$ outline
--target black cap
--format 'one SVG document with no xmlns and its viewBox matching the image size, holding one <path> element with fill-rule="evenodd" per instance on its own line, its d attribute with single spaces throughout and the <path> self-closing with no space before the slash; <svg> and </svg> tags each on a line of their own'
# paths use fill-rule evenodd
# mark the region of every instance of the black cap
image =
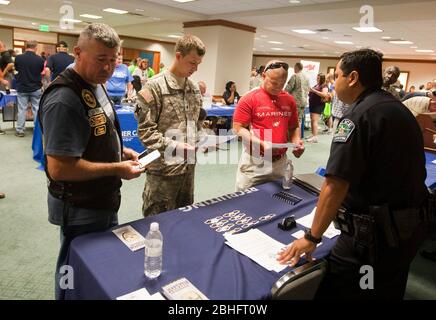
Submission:
<svg viewBox="0 0 436 320">
<path fill-rule="evenodd" d="M 66 42 L 64 41 L 59 41 L 56 46 L 57 47 L 63 47 L 68 48 L 68 46 Z"/>
</svg>

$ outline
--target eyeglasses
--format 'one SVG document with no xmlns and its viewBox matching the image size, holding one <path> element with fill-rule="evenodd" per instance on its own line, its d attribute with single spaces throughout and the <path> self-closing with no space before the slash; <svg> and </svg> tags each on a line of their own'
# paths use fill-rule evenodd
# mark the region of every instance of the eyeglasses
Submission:
<svg viewBox="0 0 436 320">
<path fill-rule="evenodd" d="M 289 67 L 289 65 L 287 63 L 283 62 L 275 62 L 271 64 L 266 67 L 264 71 L 265 72 L 270 69 L 276 69 L 281 67 L 285 69 L 287 71 Z"/>
</svg>

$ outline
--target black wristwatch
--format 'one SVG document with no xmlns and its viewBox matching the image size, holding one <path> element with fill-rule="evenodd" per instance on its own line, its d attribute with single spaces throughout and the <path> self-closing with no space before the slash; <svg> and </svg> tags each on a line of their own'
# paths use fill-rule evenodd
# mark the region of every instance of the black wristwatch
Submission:
<svg viewBox="0 0 436 320">
<path fill-rule="evenodd" d="M 316 244 L 317 244 L 321 243 L 322 239 L 322 238 L 323 237 L 319 238 L 314 237 L 311 233 L 311 229 L 307 229 L 304 236 L 305 239 L 310 241 Z"/>
</svg>

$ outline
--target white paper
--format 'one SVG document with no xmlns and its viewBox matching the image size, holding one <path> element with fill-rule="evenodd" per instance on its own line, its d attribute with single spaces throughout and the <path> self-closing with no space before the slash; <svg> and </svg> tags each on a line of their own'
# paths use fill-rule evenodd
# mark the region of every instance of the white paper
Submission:
<svg viewBox="0 0 436 320">
<path fill-rule="evenodd" d="M 436 159 L 431 162 L 434 164 L 436 164 Z M 436 139 L 435 142 L 436 144 Z"/>
<path fill-rule="evenodd" d="M 132 227 L 129 225 L 122 227 L 111 231 L 132 251 L 135 251 L 145 247 L 145 238 L 138 232 Z"/>
<path fill-rule="evenodd" d="M 310 214 L 307 215 L 301 218 L 296 220 L 297 223 L 307 228 L 311 228 L 313 220 L 315 215 L 316 209 L 318 207 L 315 207 Z M 340 235 L 341 232 L 334 227 L 333 223 L 330 223 L 329 227 L 327 229 L 324 233 L 323 236 L 324 236 L 331 239 L 339 235 Z"/>
<path fill-rule="evenodd" d="M 297 144 L 291 143 L 273 143 L 271 144 L 273 148 L 288 148 L 292 149 L 298 146 Z"/>
<path fill-rule="evenodd" d="M 226 234 L 225 237 L 227 241 L 225 243 L 242 254 L 248 257 L 269 271 L 273 271 L 280 272 L 288 266 L 280 264 L 276 259 L 278 254 L 285 246 L 285 245 L 275 240 L 258 229 L 250 229 L 249 231 L 237 234 Z"/>
<path fill-rule="evenodd" d="M 235 135 L 206 135 L 201 137 L 199 142 L 197 143 L 197 147 L 206 149 L 210 147 L 214 147 L 232 140 L 238 136 Z"/>
<path fill-rule="evenodd" d="M 154 150 L 145 156 L 139 159 L 138 162 L 140 163 L 139 168 L 141 169 L 153 161 L 159 158 L 160 157 L 160 153 L 158 150 Z"/>
<path fill-rule="evenodd" d="M 292 234 L 291 235 L 291 236 L 297 239 L 299 239 L 303 237 L 305 233 L 303 230 L 300 230 Z"/>
</svg>

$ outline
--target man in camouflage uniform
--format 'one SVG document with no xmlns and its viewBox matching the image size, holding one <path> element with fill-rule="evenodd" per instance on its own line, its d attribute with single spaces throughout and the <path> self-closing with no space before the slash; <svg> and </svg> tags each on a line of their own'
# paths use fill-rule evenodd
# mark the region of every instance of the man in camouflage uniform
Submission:
<svg viewBox="0 0 436 320">
<path fill-rule="evenodd" d="M 385 69 L 383 77 L 383 84 L 382 89 L 386 91 L 391 93 L 396 99 L 401 101 L 401 99 L 399 93 L 396 89 L 395 83 L 396 83 L 400 74 L 400 70 L 398 67 L 394 66 L 390 66 Z"/>
<path fill-rule="evenodd" d="M 294 73 L 291 77 L 287 85 L 286 86 L 285 90 L 294 97 L 297 107 L 299 121 L 301 121 L 303 117 L 305 108 L 308 104 L 308 96 L 310 85 L 308 78 L 302 73 L 303 65 L 298 61 L 294 66 Z"/>
<path fill-rule="evenodd" d="M 188 78 L 196 71 L 205 53 L 205 47 L 200 39 L 192 35 L 185 35 L 177 41 L 175 51 L 175 58 L 171 67 L 148 81 L 138 95 L 138 106 L 136 112 L 138 123 L 138 136 L 145 147 L 151 150 L 157 150 L 161 151 L 161 157 L 150 165 L 147 171 L 147 178 L 143 194 L 143 216 L 151 215 L 192 204 L 194 195 L 195 145 L 197 138 L 198 124 L 202 100 L 198 87 Z"/>
</svg>

